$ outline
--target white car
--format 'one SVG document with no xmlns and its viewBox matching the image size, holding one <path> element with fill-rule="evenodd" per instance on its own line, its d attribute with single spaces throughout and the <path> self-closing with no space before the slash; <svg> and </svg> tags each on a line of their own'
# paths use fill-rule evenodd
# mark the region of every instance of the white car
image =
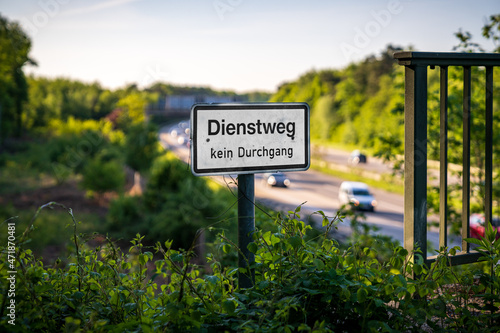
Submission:
<svg viewBox="0 0 500 333">
<path fill-rule="evenodd" d="M 353 208 L 363 210 L 374 211 L 375 207 L 377 206 L 377 202 L 374 197 L 370 192 L 369 187 L 364 183 L 360 182 L 356 182 L 346 181 L 341 184 L 339 191 L 339 200 L 341 205 L 345 205 L 352 204 Z"/>
</svg>

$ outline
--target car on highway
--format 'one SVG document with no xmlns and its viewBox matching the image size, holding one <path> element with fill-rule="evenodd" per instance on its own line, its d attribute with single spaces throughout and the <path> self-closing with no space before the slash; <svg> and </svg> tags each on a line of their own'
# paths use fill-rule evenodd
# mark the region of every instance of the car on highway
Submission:
<svg viewBox="0 0 500 333">
<path fill-rule="evenodd" d="M 360 150 L 354 150 L 350 155 L 348 159 L 348 164 L 352 165 L 356 165 L 360 163 L 367 163 L 367 159 L 365 154 L 361 153 Z"/>
<path fill-rule="evenodd" d="M 476 213 L 475 214 L 471 214 L 469 221 L 470 233 L 470 237 L 478 239 L 480 239 L 485 236 L 485 218 L 484 214 L 480 214 Z M 493 229 L 494 227 L 497 231 L 496 239 L 500 239 L 500 220 L 498 219 L 493 219 L 492 223 Z"/>
<path fill-rule="evenodd" d="M 346 181 L 341 184 L 339 191 L 339 201 L 341 205 L 351 205 L 355 209 L 371 211 L 373 212 L 377 205 L 377 201 L 371 193 L 369 187 L 365 183 L 359 182 Z"/>
<path fill-rule="evenodd" d="M 263 179 L 264 179 L 267 185 L 275 187 L 288 187 L 291 183 L 289 179 L 284 173 L 279 172 L 277 173 L 266 173 L 263 175 Z"/>
<path fill-rule="evenodd" d="M 184 145 L 189 146 L 190 140 L 189 138 L 190 134 L 190 122 L 188 121 L 182 121 L 175 126 L 170 129 L 170 133 L 171 137 L 175 139 L 179 145 Z"/>
</svg>

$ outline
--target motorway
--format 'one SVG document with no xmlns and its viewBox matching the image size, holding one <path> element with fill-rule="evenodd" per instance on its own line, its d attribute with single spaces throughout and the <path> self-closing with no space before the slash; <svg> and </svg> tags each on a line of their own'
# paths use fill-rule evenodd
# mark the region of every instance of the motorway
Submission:
<svg viewBox="0 0 500 333">
<path fill-rule="evenodd" d="M 299 172 L 286 172 L 287 176 L 291 181 L 291 185 L 287 188 L 276 188 L 267 186 L 264 182 L 261 174 L 255 174 L 255 195 L 256 201 L 276 210 L 283 211 L 295 210 L 295 208 L 303 203 L 301 214 L 310 214 L 317 227 L 323 219 L 317 214 L 312 214 L 320 209 L 328 216 L 334 217 L 340 205 L 338 199 L 338 189 L 343 180 L 312 170 Z M 403 244 L 403 197 L 404 196 L 373 188 L 371 190 L 378 203 L 375 212 L 364 212 L 366 219 L 364 223 L 377 226 L 379 230 L 375 233 L 389 236 Z M 186 140 L 180 145 L 178 138 L 171 136 L 172 126 L 165 126 L 159 130 L 160 141 L 163 147 L 172 151 L 189 164 L 190 158 L 190 152 L 186 144 Z M 349 153 L 334 150 L 330 150 L 325 153 L 331 156 L 327 158 L 347 164 Z M 338 226 L 338 238 L 343 238 L 350 233 L 349 221 L 345 221 Z M 439 236 L 437 231 L 428 231 L 428 239 L 437 247 Z M 383 170 L 386 166 L 376 165 L 377 170 Z M 368 160 L 367 167 L 373 160 Z M 331 155 L 338 155 L 333 157 Z"/>
</svg>

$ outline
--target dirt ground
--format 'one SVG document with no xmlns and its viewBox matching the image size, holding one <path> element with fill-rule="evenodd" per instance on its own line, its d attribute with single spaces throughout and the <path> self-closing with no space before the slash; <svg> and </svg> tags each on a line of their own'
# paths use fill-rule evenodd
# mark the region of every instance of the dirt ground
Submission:
<svg viewBox="0 0 500 333">
<path fill-rule="evenodd" d="M 78 188 L 76 182 L 71 181 L 63 184 L 43 187 L 23 192 L 23 193 L 0 195 L 0 205 L 12 205 L 15 210 L 35 210 L 39 207 L 49 202 L 53 201 L 64 205 L 68 208 L 72 208 L 73 212 L 84 213 L 91 213 L 96 214 L 100 217 L 105 217 L 112 195 L 106 193 L 98 198 L 89 198 L 85 196 L 85 191 Z"/>
</svg>

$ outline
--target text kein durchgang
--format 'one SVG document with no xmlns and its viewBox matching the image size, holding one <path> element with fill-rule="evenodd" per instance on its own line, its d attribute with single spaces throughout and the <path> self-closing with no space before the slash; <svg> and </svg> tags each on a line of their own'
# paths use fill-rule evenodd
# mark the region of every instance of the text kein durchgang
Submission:
<svg viewBox="0 0 500 333">
<path fill-rule="evenodd" d="M 289 158 L 293 157 L 293 148 L 268 148 L 264 147 L 258 148 L 250 148 L 238 147 L 236 153 L 238 158 L 244 158 L 267 157 L 270 159 L 274 159 L 275 157 L 282 156 Z M 233 159 L 235 155 L 233 150 L 225 148 L 221 149 L 217 149 L 211 148 L 211 153 L 210 155 L 211 159 Z"/>
</svg>

